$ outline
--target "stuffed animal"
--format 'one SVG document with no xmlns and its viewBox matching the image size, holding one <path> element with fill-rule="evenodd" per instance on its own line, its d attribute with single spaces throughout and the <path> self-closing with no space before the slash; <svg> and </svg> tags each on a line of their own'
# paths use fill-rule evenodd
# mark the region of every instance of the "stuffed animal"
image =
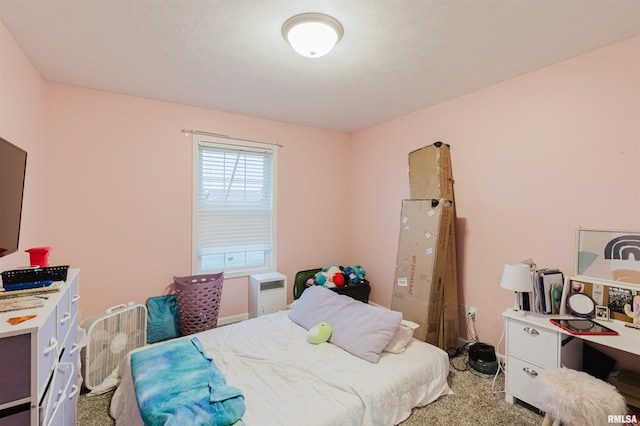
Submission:
<svg viewBox="0 0 640 426">
<path fill-rule="evenodd" d="M 316 285 L 325 286 L 326 286 L 327 279 L 327 275 L 324 272 L 320 271 L 316 273 L 314 277 L 314 282 Z"/>
<path fill-rule="evenodd" d="M 314 280 L 317 285 L 319 285 L 330 288 L 330 287 L 334 287 L 337 285 L 333 281 L 335 274 L 341 274 L 342 272 L 339 267 L 340 266 L 334 265 L 324 266 L 314 277 Z"/>
<path fill-rule="evenodd" d="M 307 341 L 312 344 L 319 344 L 324 343 L 328 341 L 332 333 L 332 328 L 330 324 L 326 322 L 322 322 L 309 329 L 307 337 Z"/>
<path fill-rule="evenodd" d="M 344 268 L 344 274 L 347 278 L 347 282 L 350 284 L 357 284 L 361 283 L 364 279 L 365 271 L 360 265 L 355 265 L 353 268 L 348 266 Z"/>
<path fill-rule="evenodd" d="M 358 264 L 357 263 L 354 267 L 354 269 L 355 273 L 359 276 L 361 280 L 365 280 L 364 279 L 366 272 L 367 271 Z"/>
<path fill-rule="evenodd" d="M 361 280 L 359 276 L 358 276 L 353 268 L 349 266 L 348 266 L 344 268 L 344 275 L 346 276 L 348 284 L 357 284 L 361 282 Z"/>
</svg>

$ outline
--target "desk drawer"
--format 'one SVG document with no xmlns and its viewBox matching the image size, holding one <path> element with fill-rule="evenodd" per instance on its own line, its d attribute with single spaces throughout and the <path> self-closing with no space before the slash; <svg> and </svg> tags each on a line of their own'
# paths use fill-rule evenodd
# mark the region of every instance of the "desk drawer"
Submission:
<svg viewBox="0 0 640 426">
<path fill-rule="evenodd" d="M 545 367 L 549 368 L 558 366 L 558 333 L 514 320 L 509 320 L 507 334 L 507 353 Z"/>
<path fill-rule="evenodd" d="M 527 403 L 537 407 L 537 386 L 536 379 L 541 372 L 544 371 L 544 368 L 515 357 L 509 357 L 506 368 L 506 393 L 511 395 Z"/>
</svg>

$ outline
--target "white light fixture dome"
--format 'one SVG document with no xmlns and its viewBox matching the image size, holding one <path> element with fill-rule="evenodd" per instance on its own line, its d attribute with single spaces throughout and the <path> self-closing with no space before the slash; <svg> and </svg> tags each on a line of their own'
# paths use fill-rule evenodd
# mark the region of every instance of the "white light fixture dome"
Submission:
<svg viewBox="0 0 640 426">
<path fill-rule="evenodd" d="M 305 13 L 294 16 L 286 21 L 282 28 L 283 37 L 289 42 L 296 52 L 306 57 L 315 58 L 323 56 L 330 52 L 334 46 L 343 36 L 343 27 L 335 18 L 321 13 Z"/>
</svg>

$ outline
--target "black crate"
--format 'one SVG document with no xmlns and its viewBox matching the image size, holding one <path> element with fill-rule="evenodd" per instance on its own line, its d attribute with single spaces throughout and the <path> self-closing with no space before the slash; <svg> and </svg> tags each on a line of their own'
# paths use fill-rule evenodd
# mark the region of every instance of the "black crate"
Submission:
<svg viewBox="0 0 640 426">
<path fill-rule="evenodd" d="M 342 287 L 334 287 L 330 289 L 335 292 L 342 295 L 348 296 L 352 298 L 360 301 L 364 303 L 368 303 L 368 298 L 371 290 L 369 282 L 367 280 L 363 280 L 363 282 L 358 284 L 354 284 L 346 285 Z"/>
</svg>

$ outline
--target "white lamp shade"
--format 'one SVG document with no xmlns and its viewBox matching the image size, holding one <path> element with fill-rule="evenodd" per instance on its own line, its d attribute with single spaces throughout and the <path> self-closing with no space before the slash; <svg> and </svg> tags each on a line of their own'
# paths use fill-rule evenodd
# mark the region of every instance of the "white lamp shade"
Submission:
<svg viewBox="0 0 640 426">
<path fill-rule="evenodd" d="M 505 265 L 501 282 L 501 287 L 516 292 L 529 292 L 533 291 L 532 279 L 529 265 L 524 263 L 507 263 Z"/>
<path fill-rule="evenodd" d="M 295 16 L 290 19 L 283 25 L 282 32 L 285 39 L 290 43 L 294 50 L 305 57 L 316 58 L 323 56 L 332 50 L 335 45 L 342 37 L 343 33 L 343 29 L 339 22 L 330 16 L 316 13 L 310 13 Z"/>
</svg>

